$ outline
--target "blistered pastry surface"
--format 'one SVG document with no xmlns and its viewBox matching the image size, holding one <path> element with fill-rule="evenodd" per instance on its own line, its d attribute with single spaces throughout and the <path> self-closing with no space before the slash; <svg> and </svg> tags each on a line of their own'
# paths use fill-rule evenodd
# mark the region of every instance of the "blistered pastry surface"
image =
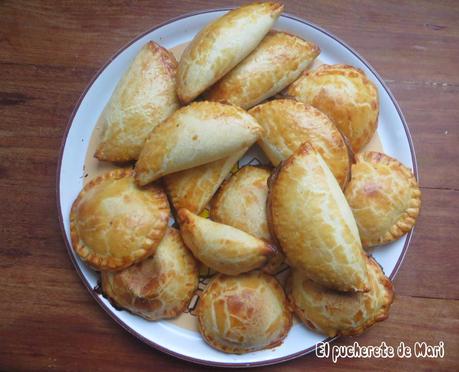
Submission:
<svg viewBox="0 0 459 372">
<path fill-rule="evenodd" d="M 239 354 L 273 347 L 279 345 L 286 336 L 292 324 L 292 315 L 283 290 L 275 278 L 259 272 L 253 272 L 235 277 L 220 275 L 213 279 L 201 296 L 197 311 L 200 329 L 204 338 L 211 346 L 226 352 Z"/>
</svg>

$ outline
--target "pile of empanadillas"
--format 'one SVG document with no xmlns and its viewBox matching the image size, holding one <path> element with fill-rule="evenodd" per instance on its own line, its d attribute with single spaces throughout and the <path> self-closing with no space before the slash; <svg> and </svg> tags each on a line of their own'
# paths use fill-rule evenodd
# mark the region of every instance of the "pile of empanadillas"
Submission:
<svg viewBox="0 0 459 372">
<path fill-rule="evenodd" d="M 105 133 L 95 155 L 99 160 L 119 163 L 136 161 L 134 170 L 129 164 L 90 181 L 75 200 L 70 215 L 73 249 L 88 265 L 101 272 L 103 292 L 117 305 L 150 320 L 176 317 L 185 310 L 198 285 L 198 261 L 218 272 L 201 295 L 196 313 L 202 335 L 211 346 L 228 353 L 246 353 L 279 345 L 292 327 L 292 311 L 307 326 L 328 336 L 357 334 L 386 317 L 393 299 L 393 287 L 377 262 L 367 254 L 367 249 L 396 240 L 413 228 L 420 209 L 420 191 L 412 172 L 396 160 L 382 153 L 361 151 L 376 132 L 379 109 L 378 91 L 362 70 L 346 65 L 323 65 L 309 69 L 320 52 L 319 46 L 288 33 L 270 30 L 284 8 L 280 4 L 267 2 L 248 5 L 231 11 L 203 28 L 190 43 L 178 63 L 171 53 L 152 41 L 142 48 L 120 81 L 99 119 Z M 225 181 L 234 165 L 254 143 L 259 145 L 275 168 L 246 166 Z M 282 286 L 273 274 L 285 260 L 291 270 L 286 286 Z M 169 227 L 171 212 L 169 200 L 180 229 Z M 210 204 L 210 220 L 198 215 Z"/>
</svg>

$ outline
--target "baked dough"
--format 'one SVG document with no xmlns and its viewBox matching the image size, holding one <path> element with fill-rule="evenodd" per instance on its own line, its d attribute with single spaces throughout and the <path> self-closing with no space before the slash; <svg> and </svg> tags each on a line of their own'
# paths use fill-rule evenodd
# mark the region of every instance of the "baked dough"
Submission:
<svg viewBox="0 0 459 372">
<path fill-rule="evenodd" d="M 222 77 L 246 57 L 249 53 L 253 51 L 270 29 L 283 10 L 283 5 L 271 2 L 265 2 L 246 5 L 231 11 L 204 27 L 194 38 L 182 54 L 179 64 L 177 78 L 177 92 L 180 99 L 183 103 L 189 103 L 205 90 Z"/>
<path fill-rule="evenodd" d="M 134 182 L 133 169 L 116 169 L 92 180 L 86 184 L 72 205 L 70 216 L 70 223 L 72 244 L 76 253 L 93 268 L 97 270 L 120 270 L 142 260 L 155 252 L 158 245 L 166 232 L 169 219 L 170 211 L 166 195 L 160 187 L 153 185 L 140 189 Z"/>
<path fill-rule="evenodd" d="M 132 160 L 136 160 L 149 133 L 157 125 L 178 109 L 179 103 L 176 93 L 176 78 L 177 62 L 172 54 L 151 40 L 140 51 L 133 61 L 131 65 L 118 84 L 100 117 L 97 126 L 103 128 L 103 141 L 98 145 L 95 157 L 100 160 L 104 160 L 120 162 Z"/>
<path fill-rule="evenodd" d="M 296 313 L 302 322 L 314 330 L 325 334 L 330 337 L 342 335 L 355 335 L 361 333 L 375 323 L 386 319 L 394 296 L 392 283 L 384 274 L 379 265 L 373 258 L 366 258 L 369 277 L 370 291 L 363 293 L 344 293 L 328 289 L 313 282 L 299 271 L 293 270 L 288 282 L 287 290 L 292 305 Z"/>
<path fill-rule="evenodd" d="M 155 320 L 175 317 L 181 314 L 186 308 L 198 285 L 198 272 L 197 263 L 184 244 L 177 229 L 169 228 L 157 249 L 156 253 L 139 263 L 119 272 L 101 272 L 103 292 L 118 306 L 128 310 L 148 320 Z"/>
<path fill-rule="evenodd" d="M 292 326 L 292 316 L 291 311 L 282 288 L 274 277 L 258 272 L 253 272 L 233 277 L 219 275 L 213 279 L 201 295 L 197 310 L 200 331 L 206 342 L 214 348 L 227 353 L 241 354 L 274 347 L 280 345 Z"/>
<path fill-rule="evenodd" d="M 262 130 L 253 117 L 238 107 L 222 103 L 201 101 L 193 103 L 178 110 L 153 130 L 146 141 L 135 167 L 137 181 L 139 185 L 144 185 L 165 175 L 215 161 L 229 156 L 243 149 L 250 147 L 258 138 L 261 134 Z"/>
<path fill-rule="evenodd" d="M 342 135 L 330 119 L 325 114 L 311 106 L 291 99 L 277 99 L 254 107 L 249 112 L 265 130 L 258 143 L 273 165 L 277 166 L 282 161 L 288 158 L 303 142 L 310 142 L 323 158 L 343 189 L 350 178 L 350 170 L 351 162 L 348 148 Z"/>
<path fill-rule="evenodd" d="M 224 182 L 222 186 L 211 202 L 210 215 L 211 219 L 217 222 L 235 227 L 259 239 L 265 240 L 272 245 L 274 244 L 268 227 L 266 211 L 266 205 L 268 190 L 267 181 L 271 173 L 267 168 L 251 166 L 244 166 L 239 171 L 232 175 L 230 179 Z M 269 273 L 275 273 L 284 261 L 282 253 L 278 250 L 263 269 Z"/>
<path fill-rule="evenodd" d="M 365 152 L 356 155 L 356 162 L 352 167 L 352 179 L 345 191 L 345 195 L 351 208 L 357 223 L 363 247 L 366 248 L 389 243 L 401 237 L 412 229 L 419 214 L 421 203 L 421 193 L 417 182 L 411 171 L 394 158 L 378 152 Z"/>
<path fill-rule="evenodd" d="M 186 208 L 193 213 L 198 214 L 204 209 L 233 167 L 249 148 L 246 148 L 228 157 L 206 164 L 179 172 L 168 175 L 163 178 L 166 191 L 175 209 L 178 210 L 182 208 Z"/>
<path fill-rule="evenodd" d="M 348 65 L 336 64 L 338 65 L 322 65 L 313 71 L 308 71 L 299 79 L 292 84 L 286 93 L 305 103 L 310 104 L 327 114 L 330 118 L 349 140 L 353 151 L 358 152 L 370 141 L 376 131 L 379 111 L 379 105 L 378 90 L 372 81 L 368 79 L 362 70 Z"/>
<path fill-rule="evenodd" d="M 309 143 L 305 143 L 287 160 L 278 167 L 269 181 L 268 208 L 268 219 L 273 235 L 277 237 L 279 243 L 291 266 L 303 271 L 310 278 L 320 284 L 341 291 L 368 291 L 368 276 L 364 259 L 365 255 L 362 249 L 356 223 L 351 210 L 335 178 L 322 158 Z"/>
<path fill-rule="evenodd" d="M 262 267 L 275 252 L 275 249 L 266 242 L 256 238 L 248 234 L 243 231 L 230 226 L 218 223 L 196 215 L 185 209 L 178 210 L 178 218 L 182 237 L 186 245 L 192 252 L 195 257 L 209 267 L 221 273 L 229 275 L 236 275 Z"/>
<path fill-rule="evenodd" d="M 314 43 L 305 41 L 299 37 L 283 32 L 271 31 L 251 54 L 214 85 L 210 89 L 205 95 L 207 99 L 232 103 L 246 109 L 250 108 L 281 91 L 298 78 L 301 73 L 307 68 L 320 53 L 319 47 Z"/>
</svg>

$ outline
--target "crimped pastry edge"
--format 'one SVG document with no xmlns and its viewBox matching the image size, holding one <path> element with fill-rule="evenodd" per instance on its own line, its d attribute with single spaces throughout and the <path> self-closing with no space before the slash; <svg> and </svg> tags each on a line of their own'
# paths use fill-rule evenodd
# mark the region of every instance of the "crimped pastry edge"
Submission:
<svg viewBox="0 0 459 372">
<path fill-rule="evenodd" d="M 126 177 L 134 176 L 134 170 L 127 168 L 120 168 L 108 172 L 89 181 L 82 189 L 73 203 L 70 214 L 70 231 L 72 247 L 81 259 L 94 269 L 99 271 L 103 270 L 112 271 L 116 271 L 124 269 L 154 253 L 157 246 L 167 231 L 167 226 L 170 213 L 169 203 L 165 194 L 158 186 L 152 185 L 143 188 L 146 190 L 152 190 L 156 199 L 164 203 L 158 209 L 164 209 L 168 211 L 163 228 L 155 227 L 151 234 L 147 237 L 153 241 L 151 249 L 147 250 L 143 249 L 138 249 L 133 257 L 124 258 L 102 257 L 94 253 L 79 237 L 77 224 L 77 209 L 81 200 L 88 191 L 107 180 L 117 180 Z"/>
</svg>

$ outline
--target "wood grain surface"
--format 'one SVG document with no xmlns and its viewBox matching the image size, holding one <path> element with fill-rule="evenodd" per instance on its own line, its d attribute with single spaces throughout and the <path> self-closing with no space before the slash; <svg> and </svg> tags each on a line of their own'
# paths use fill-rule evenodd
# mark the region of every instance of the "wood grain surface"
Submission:
<svg viewBox="0 0 459 372">
<path fill-rule="evenodd" d="M 155 25 L 185 13 L 215 7 L 238 5 L 240 1 L 169 0 L 129 1 L 12 1 L 0 1 L 0 294 L 0 370 L 193 370 L 201 367 L 181 361 L 150 348 L 123 330 L 99 307 L 86 290 L 68 258 L 58 222 L 55 197 L 56 169 L 62 136 L 78 98 L 99 68 L 120 48 L 136 36 Z M 459 72 L 459 1 L 347 1 L 285 0 L 286 11 L 320 25 L 344 40 L 364 56 L 385 79 L 404 112 L 413 137 L 419 168 L 423 205 L 412 243 L 395 282 L 397 296 L 388 320 L 375 326 L 363 335 L 355 338 L 342 338 L 336 344 L 349 345 L 356 341 L 363 345 L 378 345 L 383 341 L 393 346 L 423 341 L 433 344 L 444 341 L 446 356 L 442 359 L 345 359 L 334 365 L 330 359 L 320 359 L 310 355 L 270 368 L 280 370 L 319 370 L 337 367 L 346 370 L 362 369 L 409 370 L 459 370 L 459 283 L 457 269 L 459 262 Z"/>
</svg>

